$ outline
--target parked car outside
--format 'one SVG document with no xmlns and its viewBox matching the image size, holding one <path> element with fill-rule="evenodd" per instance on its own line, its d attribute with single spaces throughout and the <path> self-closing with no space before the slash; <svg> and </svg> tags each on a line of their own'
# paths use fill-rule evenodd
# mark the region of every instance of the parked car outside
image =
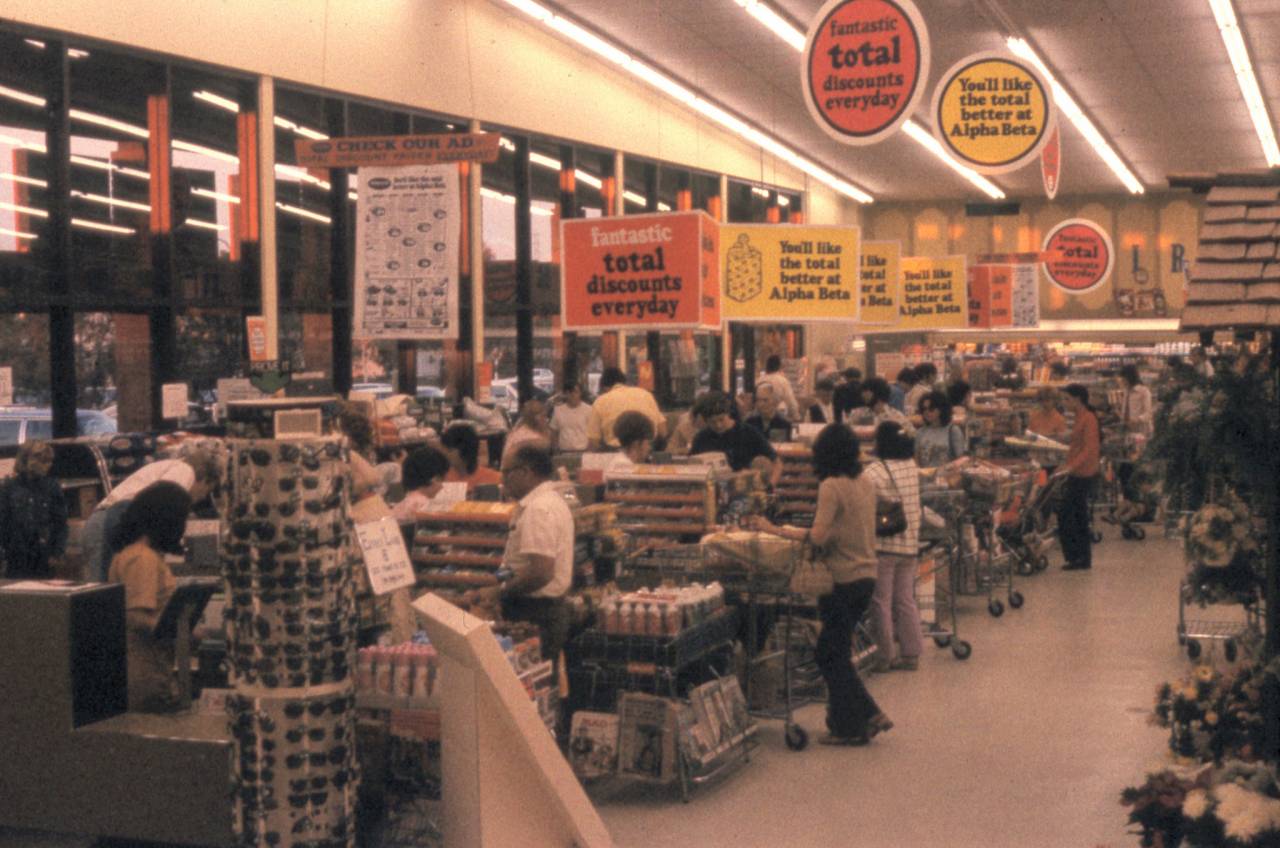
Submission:
<svg viewBox="0 0 1280 848">
<path fill-rule="evenodd" d="M 0 407 L 0 447 L 14 447 L 31 440 L 47 440 L 53 438 L 52 411 L 47 407 L 17 406 Z M 77 410 L 77 435 L 85 436 L 112 434 L 118 432 L 115 419 L 97 410 Z"/>
</svg>

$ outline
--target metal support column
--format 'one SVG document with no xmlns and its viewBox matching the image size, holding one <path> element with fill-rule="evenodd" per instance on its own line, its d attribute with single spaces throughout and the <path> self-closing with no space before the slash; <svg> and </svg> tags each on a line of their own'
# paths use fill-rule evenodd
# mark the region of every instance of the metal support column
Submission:
<svg viewBox="0 0 1280 848">
<path fill-rule="evenodd" d="M 521 405 L 533 396 L 533 352 L 534 342 L 532 304 L 532 253 L 530 143 L 527 136 L 517 136 L 515 140 L 514 168 L 516 257 L 515 262 L 516 290 L 516 369 L 518 395 Z"/>
<path fill-rule="evenodd" d="M 569 220 L 580 216 L 576 195 L 576 154 L 573 145 L 560 145 L 559 156 L 561 162 L 559 207 L 561 220 Z M 562 329 L 563 341 L 563 353 L 562 372 L 560 386 L 562 387 L 578 380 L 579 365 L 577 348 L 578 333 Z M 581 391 L 585 394 L 588 387 L 584 384 Z"/>
<path fill-rule="evenodd" d="M 333 168 L 328 171 L 331 185 L 329 211 L 332 223 L 330 230 L 330 281 L 332 338 L 331 343 L 333 391 L 345 397 L 351 389 L 353 358 L 353 272 L 354 219 L 353 208 L 348 198 L 349 174 L 346 168 Z M 327 132 L 331 137 L 338 138 L 347 135 L 347 105 L 345 100 L 330 98 L 325 101 Z"/>
<path fill-rule="evenodd" d="M 45 120 L 48 174 L 48 215 L 44 237 L 50 297 L 49 317 L 53 436 L 58 438 L 73 437 L 77 434 L 76 408 L 77 404 L 74 315 L 71 304 L 72 256 L 70 226 L 70 137 L 69 118 L 70 84 L 66 45 L 60 41 L 49 41 L 40 55 L 45 78 L 49 84 L 45 106 Z"/>
</svg>

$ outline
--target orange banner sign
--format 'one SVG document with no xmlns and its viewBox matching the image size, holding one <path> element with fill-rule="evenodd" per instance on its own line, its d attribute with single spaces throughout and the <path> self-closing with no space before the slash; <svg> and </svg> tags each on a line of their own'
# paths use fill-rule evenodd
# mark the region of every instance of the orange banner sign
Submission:
<svg viewBox="0 0 1280 848">
<path fill-rule="evenodd" d="M 377 166 L 424 165 L 467 161 L 494 162 L 498 158 L 501 135 L 497 133 L 448 133 L 428 135 L 348 137 L 319 140 L 297 139 L 294 144 L 298 167 L 339 168 Z"/>
<path fill-rule="evenodd" d="M 974 265 L 969 267 L 969 328 L 974 329 L 985 329 L 1012 326 L 1013 266 L 1005 264 L 995 265 Z"/>
<path fill-rule="evenodd" d="M 703 240 L 717 246 L 716 225 L 705 213 L 695 211 L 664 214 L 637 215 L 614 218 L 577 219 L 562 221 L 563 260 L 561 270 L 563 328 L 567 330 L 617 329 L 699 329 L 719 310 L 709 309 L 703 299 L 709 288 L 710 261 Z M 711 282 L 712 293 L 718 298 L 718 288 Z"/>
</svg>

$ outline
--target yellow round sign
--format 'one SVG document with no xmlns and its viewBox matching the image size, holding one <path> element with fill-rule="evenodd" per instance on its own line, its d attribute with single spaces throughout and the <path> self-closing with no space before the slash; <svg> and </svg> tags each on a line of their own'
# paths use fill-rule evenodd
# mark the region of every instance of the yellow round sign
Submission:
<svg viewBox="0 0 1280 848">
<path fill-rule="evenodd" d="M 1021 167 L 1032 160 L 1049 137 L 1053 122 L 1053 105 L 1047 82 L 1030 65 L 999 54 L 984 53 L 968 57 L 955 65 L 942 78 L 933 98 L 934 133 L 947 150 L 958 159 L 980 173 L 1001 173 Z"/>
</svg>

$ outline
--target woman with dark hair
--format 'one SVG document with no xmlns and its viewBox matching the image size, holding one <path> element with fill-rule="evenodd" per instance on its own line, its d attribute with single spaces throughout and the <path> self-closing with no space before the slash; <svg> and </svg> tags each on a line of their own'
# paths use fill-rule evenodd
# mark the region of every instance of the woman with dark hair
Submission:
<svg viewBox="0 0 1280 848">
<path fill-rule="evenodd" d="M 1073 383 L 1064 388 L 1063 395 L 1068 411 L 1074 413 L 1075 419 L 1066 460 L 1054 473 L 1055 477 L 1066 477 L 1059 509 L 1058 522 L 1060 544 L 1066 561 L 1063 570 L 1087 570 L 1091 568 L 1091 533 L 1089 523 L 1089 495 L 1099 471 L 1100 435 L 1098 419 L 1089 403 L 1088 389 L 1081 384 Z"/>
<path fill-rule="evenodd" d="M 919 467 L 914 459 L 916 444 L 895 422 L 884 422 L 876 430 L 876 453 L 879 461 L 868 466 L 867 475 L 874 482 L 877 499 L 902 502 L 908 527 L 899 534 L 877 538 L 878 571 L 872 606 L 875 621 L 878 653 L 871 671 L 916 670 L 922 649 L 919 615 L 914 593 L 921 514 L 919 491 Z M 900 649 L 898 657 L 894 658 L 895 637 Z"/>
<path fill-rule="evenodd" d="M 944 392 L 931 391 L 920 400 L 917 410 L 924 424 L 917 432 L 915 439 L 915 459 L 920 467 L 931 468 L 944 465 L 965 455 L 968 449 L 967 439 L 962 427 L 952 422 L 952 407 Z"/>
<path fill-rule="evenodd" d="M 966 420 L 967 406 L 972 391 L 970 384 L 961 379 L 950 384 L 947 389 L 947 398 L 951 405 L 953 418 L 957 423 L 962 423 Z"/>
<path fill-rule="evenodd" d="M 820 481 L 815 517 L 810 530 L 787 526 L 777 527 L 761 516 L 753 520 L 753 528 L 792 539 L 809 542 L 822 551 L 820 559 L 829 568 L 834 579 L 834 590 L 817 600 L 823 628 L 814 653 L 828 689 L 827 736 L 822 741 L 827 744 L 864 745 L 878 733 L 892 729 L 893 723 L 882 713 L 860 679 L 850 657 L 853 629 L 866 611 L 875 588 L 875 486 L 862 472 L 857 439 L 848 428 L 834 423 L 822 429 L 813 446 L 813 468 Z"/>
<path fill-rule="evenodd" d="M 1142 383 L 1137 366 L 1133 364 L 1126 364 L 1121 369 L 1120 374 L 1125 384 L 1125 388 L 1120 410 L 1122 424 L 1126 434 L 1138 434 L 1148 438 L 1153 432 L 1153 403 L 1151 390 Z"/>
<path fill-rule="evenodd" d="M 629 472 L 634 470 L 636 466 L 647 461 L 651 453 L 656 432 L 652 422 L 643 413 L 628 411 L 619 416 L 614 425 L 614 436 L 619 441 L 620 452 L 614 455 L 606 466 L 605 471 L 616 472 Z"/>
<path fill-rule="evenodd" d="M 170 712 L 178 704 L 172 644 L 155 638 L 154 630 L 165 607 L 176 587 L 176 581 L 164 558 L 165 554 L 180 552 L 187 519 L 192 503 L 190 494 L 179 484 L 160 481 L 143 490 L 129 504 L 110 541 L 115 551 L 108 574 L 109 582 L 124 584 L 125 591 L 128 705 L 130 711 L 151 712 Z"/>
<path fill-rule="evenodd" d="M 449 469 L 449 462 L 443 453 L 431 447 L 418 447 L 403 460 L 401 478 L 406 495 L 394 508 L 392 512 L 397 521 L 403 524 L 413 521 L 417 515 L 429 509 L 431 501 L 440 491 Z"/>
<path fill-rule="evenodd" d="M 495 486 L 501 484 L 501 474 L 496 470 L 479 463 L 480 440 L 471 424 L 457 423 L 447 428 L 441 436 L 440 443 L 450 467 L 444 478 L 445 482 L 463 482 L 467 484 L 468 494 L 472 493 L 476 486 L 491 485 Z"/>
<path fill-rule="evenodd" d="M 902 425 L 908 433 L 912 432 L 912 426 L 903 413 L 891 405 L 892 390 L 886 379 L 879 377 L 872 377 L 863 382 L 861 387 L 863 406 L 852 413 L 852 423 L 856 425 L 877 425 L 885 421 L 895 421 Z"/>
</svg>

